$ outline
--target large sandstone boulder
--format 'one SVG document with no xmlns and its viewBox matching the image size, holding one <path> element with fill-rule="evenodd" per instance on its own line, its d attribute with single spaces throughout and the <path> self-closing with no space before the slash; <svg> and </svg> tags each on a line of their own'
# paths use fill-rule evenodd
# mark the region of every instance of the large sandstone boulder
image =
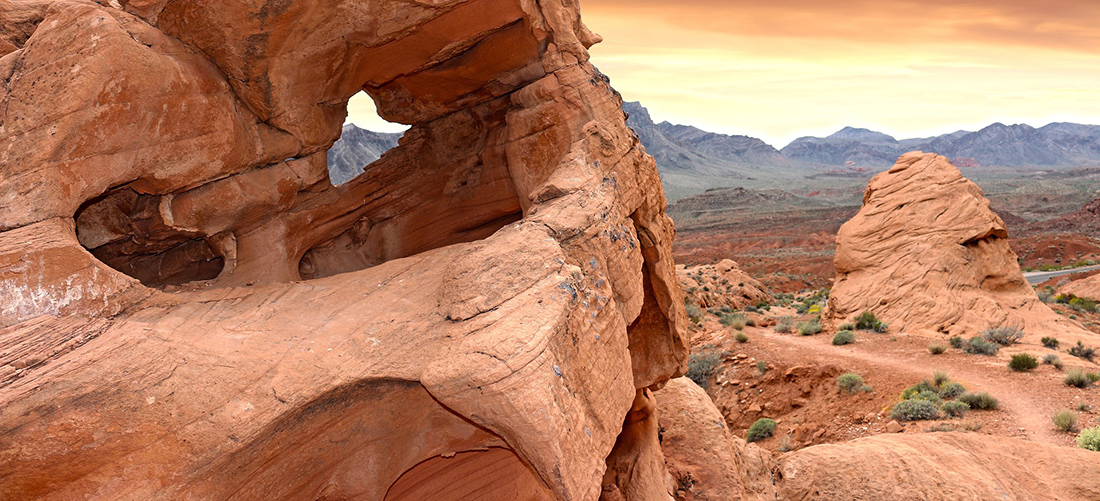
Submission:
<svg viewBox="0 0 1100 501">
<path fill-rule="evenodd" d="M 980 188 L 968 180 L 942 156 L 913 152 L 903 155 L 891 169 L 874 177 L 868 184 L 860 212 L 841 227 L 837 237 L 836 263 L 837 277 L 831 292 L 826 316 L 836 324 L 846 322 L 865 311 L 872 311 L 894 331 L 972 336 L 989 327 L 1011 326 L 1024 328 L 1030 338 L 1053 335 L 1073 340 L 1090 334 L 1072 321 L 1062 318 L 1042 303 L 1024 278 L 1007 240 L 1008 232 L 1001 218 L 992 212 Z"/>
<path fill-rule="evenodd" d="M 1062 294 L 1071 294 L 1075 296 L 1093 300 L 1100 301 L 1100 274 L 1072 281 L 1065 285 L 1059 287 L 1058 291 Z"/>
<path fill-rule="evenodd" d="M 0 429 L 0 499 L 448 499 L 471 495 L 515 499 L 594 499 L 612 490 L 633 499 L 668 499 L 663 476 L 630 474 L 662 465 L 648 392 L 686 369 L 683 296 L 671 261 L 672 226 L 653 161 L 625 125 L 620 98 L 588 60 L 587 47 L 599 40 L 581 24 L 576 2 L 538 3 L 519 0 L 218 2 L 0 0 Z M 339 137 L 348 99 L 362 89 L 374 98 L 383 117 L 412 125 L 397 146 L 355 178 L 335 188 L 327 179 L 325 151 Z"/>
<path fill-rule="evenodd" d="M 1073 500 L 1100 499 L 1100 477 L 1095 476 L 1097 452 L 1017 439 L 980 434 L 951 432 L 943 433 L 877 435 L 841 444 L 820 445 L 793 452 L 782 459 L 776 475 L 778 499 L 816 500 L 958 500 L 969 499 L 992 500 Z"/>
<path fill-rule="evenodd" d="M 659 420 L 663 432 L 661 446 L 673 480 L 672 489 L 679 499 L 705 501 L 746 500 L 776 500 L 770 473 L 774 465 L 770 454 L 732 434 L 720 412 L 705 391 L 687 377 L 672 379 L 662 390 L 655 393 L 661 411 Z"/>
</svg>

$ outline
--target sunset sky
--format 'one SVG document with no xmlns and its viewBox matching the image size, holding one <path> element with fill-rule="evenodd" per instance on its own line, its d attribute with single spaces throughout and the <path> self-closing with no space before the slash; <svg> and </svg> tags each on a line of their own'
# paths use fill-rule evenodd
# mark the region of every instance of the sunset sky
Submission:
<svg viewBox="0 0 1100 501">
<path fill-rule="evenodd" d="M 695 125 L 706 130 L 759 137 L 778 148 L 803 135 L 827 135 L 847 125 L 875 129 L 902 138 L 935 135 L 962 129 L 973 130 L 995 122 L 1043 125 L 1056 120 L 1100 124 L 1100 0 L 864 0 L 833 2 L 814 0 L 743 1 L 739 0 L 581 0 L 583 20 L 606 40 L 591 49 L 593 63 L 606 73 L 625 99 L 642 101 L 655 120 Z M 355 102 L 350 120 L 377 131 L 379 127 L 368 99 Z"/>
</svg>

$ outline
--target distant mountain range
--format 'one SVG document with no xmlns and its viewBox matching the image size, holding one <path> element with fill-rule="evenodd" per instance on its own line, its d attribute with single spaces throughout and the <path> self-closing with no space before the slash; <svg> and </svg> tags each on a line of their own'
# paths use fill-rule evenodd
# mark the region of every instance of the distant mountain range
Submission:
<svg viewBox="0 0 1100 501">
<path fill-rule="evenodd" d="M 627 124 L 633 129 L 648 152 L 655 157 L 669 199 L 674 200 L 712 188 L 736 185 L 757 189 L 780 188 L 789 189 L 794 185 L 811 186 L 815 189 L 828 189 L 866 177 L 893 164 L 902 153 L 915 150 L 938 153 L 947 157 L 960 168 L 996 167 L 1013 168 L 1056 168 L 1100 166 L 1100 126 L 1065 123 L 1054 123 L 1038 128 L 1025 125 L 993 124 L 975 132 L 959 131 L 934 137 L 898 140 L 884 133 L 859 128 L 847 127 L 827 137 L 801 137 L 779 150 L 757 138 L 708 132 L 692 126 L 653 121 L 647 109 L 638 102 L 625 102 L 623 108 L 628 114 Z M 376 133 L 349 124 L 344 126 L 342 138 L 328 152 L 330 176 L 335 184 L 341 184 L 361 173 L 363 168 L 396 144 L 401 134 Z"/>
<path fill-rule="evenodd" d="M 331 180 L 334 185 L 342 184 L 362 173 L 365 166 L 380 158 L 381 154 L 397 145 L 402 133 L 379 133 L 360 128 L 352 124 L 347 124 L 343 126 L 341 137 L 328 152 L 327 162 Z"/>
</svg>

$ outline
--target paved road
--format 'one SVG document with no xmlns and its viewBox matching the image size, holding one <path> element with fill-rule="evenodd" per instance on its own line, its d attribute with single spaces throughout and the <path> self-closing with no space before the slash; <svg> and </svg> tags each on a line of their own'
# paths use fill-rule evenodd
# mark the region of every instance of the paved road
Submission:
<svg viewBox="0 0 1100 501">
<path fill-rule="evenodd" d="M 1100 265 L 1068 269 L 1059 271 L 1043 272 L 1029 272 L 1023 274 L 1030 284 L 1037 284 L 1053 278 L 1073 273 L 1084 272 L 1100 269 Z"/>
</svg>

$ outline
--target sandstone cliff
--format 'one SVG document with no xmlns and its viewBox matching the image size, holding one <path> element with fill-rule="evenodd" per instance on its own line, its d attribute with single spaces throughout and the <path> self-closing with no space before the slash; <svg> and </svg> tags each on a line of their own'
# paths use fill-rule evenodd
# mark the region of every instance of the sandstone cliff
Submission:
<svg viewBox="0 0 1100 501">
<path fill-rule="evenodd" d="M 893 168 L 874 177 L 868 184 L 860 212 L 841 227 L 837 237 L 836 264 L 837 274 L 826 314 L 836 324 L 848 321 L 863 311 L 872 311 L 895 331 L 972 336 L 989 327 L 1011 326 L 1024 328 L 1029 339 L 1049 335 L 1072 339 L 1092 335 L 1074 323 L 1057 315 L 1041 302 L 1025 280 L 1007 241 L 1008 232 L 1001 218 L 993 213 L 981 190 L 941 156 L 914 152 L 902 156 Z"/>
<path fill-rule="evenodd" d="M 587 48 L 600 39 L 581 24 L 577 2 L 541 3 L 516 0 L 417 2 L 310 1 L 288 2 L 126 0 L 0 1 L 0 399 L 0 499 L 440 499 L 472 493 L 511 499 L 596 499 L 602 491 L 617 491 L 635 499 L 668 499 L 663 480 L 630 472 L 663 470 L 648 390 L 683 372 L 686 359 L 683 297 L 671 260 L 672 228 L 654 164 L 625 124 L 619 96 L 588 60 Z M 385 119 L 412 125 L 398 146 L 349 182 L 334 188 L 326 173 L 326 151 L 339 135 L 347 100 L 361 89 L 372 95 Z"/>
</svg>

